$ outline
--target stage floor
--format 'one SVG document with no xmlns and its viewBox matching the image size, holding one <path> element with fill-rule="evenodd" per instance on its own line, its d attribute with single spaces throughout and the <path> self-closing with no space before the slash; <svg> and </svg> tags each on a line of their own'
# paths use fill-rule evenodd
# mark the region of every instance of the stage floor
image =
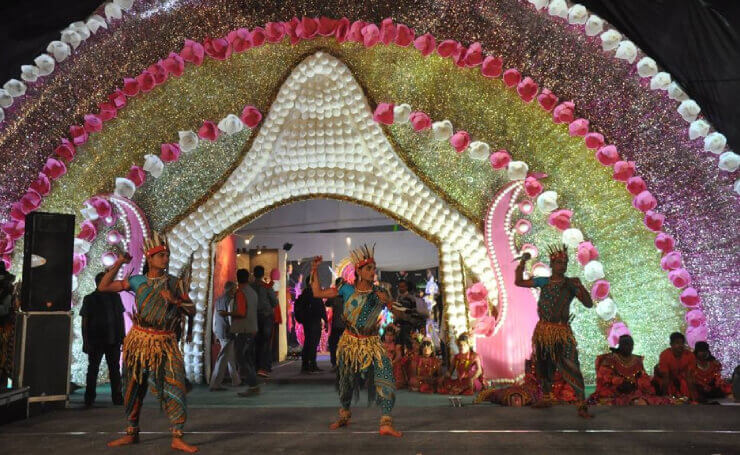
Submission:
<svg viewBox="0 0 740 455">
<path fill-rule="evenodd" d="M 507 453 L 617 453 L 621 454 L 650 453 L 725 454 L 740 453 L 740 406 L 715 405 L 663 407 L 598 407 L 591 410 L 597 418 L 587 421 L 578 418 L 573 407 L 556 407 L 544 410 L 505 408 L 487 404 L 471 405 L 472 398 L 465 398 L 463 408 L 451 408 L 445 396 L 399 392 L 394 417 L 397 428 L 406 434 L 401 439 L 377 436 L 378 408 L 367 408 L 364 395 L 353 411 L 352 426 L 336 431 L 328 431 L 328 423 L 336 416 L 337 400 L 330 373 L 307 376 L 298 375 L 299 362 L 289 362 L 277 367 L 257 398 L 238 398 L 231 387 L 225 392 L 209 392 L 206 387 L 196 387 L 189 395 L 188 441 L 200 446 L 202 453 L 250 453 L 331 454 L 335 453 L 368 454 L 405 454 L 480 453 L 496 451 Z M 166 418 L 152 399 L 147 400 L 141 420 L 142 443 L 129 448 L 107 449 L 105 443 L 124 429 L 126 424 L 121 408 L 112 406 L 105 387 L 100 387 L 96 407 L 82 410 L 82 391 L 78 390 L 72 397 L 71 407 L 0 427 L 0 446 L 5 454 L 36 454 L 141 453 L 170 453 Z"/>
</svg>

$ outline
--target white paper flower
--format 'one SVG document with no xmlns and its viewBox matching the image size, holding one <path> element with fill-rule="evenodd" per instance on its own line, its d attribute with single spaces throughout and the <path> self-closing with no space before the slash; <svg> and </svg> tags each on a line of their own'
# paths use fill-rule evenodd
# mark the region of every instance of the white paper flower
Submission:
<svg viewBox="0 0 740 455">
<path fill-rule="evenodd" d="M 448 120 L 444 120 L 442 121 L 434 122 L 432 125 L 432 129 L 434 138 L 439 141 L 443 141 L 448 139 L 452 136 L 453 132 L 453 127 L 452 123 Z"/>
<path fill-rule="evenodd" d="M 675 100 L 680 101 L 684 101 L 688 99 L 688 95 L 686 94 L 678 83 L 674 81 L 670 84 L 668 88 L 668 92 L 669 98 Z"/>
<path fill-rule="evenodd" d="M 87 27 L 86 23 L 82 21 L 76 21 L 69 25 L 68 29 L 73 30 L 79 35 L 81 40 L 83 41 L 90 37 L 90 31 Z"/>
<path fill-rule="evenodd" d="M 74 238 L 74 245 L 73 250 L 75 254 L 87 254 L 91 247 L 91 243 L 83 239 L 79 238 Z"/>
<path fill-rule="evenodd" d="M 37 57 L 34 60 L 40 76 L 44 76 L 48 75 L 52 73 L 55 67 L 55 60 L 51 55 L 47 54 L 42 54 Z"/>
<path fill-rule="evenodd" d="M 469 145 L 468 149 L 468 153 L 471 159 L 479 161 L 484 161 L 489 159 L 490 150 L 490 146 L 486 143 L 481 141 L 474 141 Z"/>
<path fill-rule="evenodd" d="M 72 287 L 71 289 L 73 292 L 77 290 L 79 283 L 77 276 L 73 275 L 72 276 Z"/>
<path fill-rule="evenodd" d="M 528 170 L 528 166 L 525 162 L 521 161 L 512 161 L 508 163 L 507 171 L 507 175 L 510 180 L 521 180 L 526 179 Z"/>
<path fill-rule="evenodd" d="M 104 10 L 106 17 L 109 22 L 117 19 L 121 19 L 122 15 L 122 11 L 120 7 L 114 3 L 107 3 Z"/>
<path fill-rule="evenodd" d="M 603 320 L 608 321 L 612 319 L 616 316 L 617 311 L 617 307 L 614 301 L 610 298 L 607 298 L 597 303 L 596 310 L 597 315 Z"/>
<path fill-rule="evenodd" d="M 115 4 L 119 6 L 123 11 L 128 11 L 132 8 L 134 1 L 135 0 L 113 0 Z"/>
<path fill-rule="evenodd" d="M 158 156 L 152 154 L 148 154 L 144 156 L 145 162 L 143 166 L 143 169 L 151 174 L 155 178 L 159 178 L 162 173 L 164 168 L 164 164 Z"/>
<path fill-rule="evenodd" d="M 637 47 L 630 41 L 626 40 L 620 42 L 615 53 L 615 57 L 621 59 L 628 61 L 629 63 L 633 63 L 635 61 L 637 54 Z"/>
<path fill-rule="evenodd" d="M 407 104 L 402 104 L 394 107 L 394 123 L 409 123 L 409 116 L 411 113 L 411 106 Z"/>
<path fill-rule="evenodd" d="M 104 18 L 99 15 L 93 15 L 87 20 L 86 25 L 87 29 L 93 34 L 94 34 L 101 28 L 107 29 L 107 23 Z"/>
<path fill-rule="evenodd" d="M 0 123 L 2 123 L 3 122 L 5 118 L 5 114 L 3 109 L 1 107 L 0 109 Z"/>
<path fill-rule="evenodd" d="M 738 178 L 734 183 L 733 189 L 739 196 L 740 194 L 740 178 Z"/>
<path fill-rule="evenodd" d="M 80 211 L 80 212 L 86 220 L 94 221 L 98 219 L 98 215 L 97 210 L 88 203 L 85 203 L 83 208 Z"/>
<path fill-rule="evenodd" d="M 545 213 L 550 213 L 558 207 L 557 198 L 558 200 L 558 194 L 554 191 L 549 190 L 544 192 L 538 196 L 537 201 L 537 205 L 538 209 Z"/>
<path fill-rule="evenodd" d="M 718 132 L 713 132 L 705 137 L 704 142 L 704 150 L 716 154 L 720 154 L 724 149 L 726 145 L 726 137 L 722 134 Z"/>
<path fill-rule="evenodd" d="M 601 18 L 596 15 L 591 15 L 588 19 L 585 25 L 585 31 L 587 36 L 595 36 L 602 32 L 604 26 L 604 22 Z"/>
<path fill-rule="evenodd" d="M 132 198 L 135 192 L 136 188 L 135 184 L 131 180 L 124 178 L 118 177 L 115 181 L 115 188 L 114 193 L 118 196 L 130 199 Z"/>
<path fill-rule="evenodd" d="M 610 29 L 600 35 L 601 37 L 603 50 L 606 51 L 616 49 L 622 39 L 622 35 L 614 29 Z"/>
<path fill-rule="evenodd" d="M 78 47 L 82 40 L 79 34 L 75 30 L 69 29 L 64 29 L 61 34 L 61 41 L 70 45 L 74 50 Z"/>
<path fill-rule="evenodd" d="M 548 3 L 548 0 L 527 0 L 536 8 L 534 9 L 540 10 L 546 7 Z"/>
<path fill-rule="evenodd" d="M 703 137 L 707 135 L 710 127 L 709 123 L 702 119 L 694 120 L 690 125 L 689 130 L 689 138 L 692 140 L 696 139 L 699 137 Z"/>
<path fill-rule="evenodd" d="M 4 89 L 0 89 L 0 107 L 5 108 L 10 107 L 13 103 L 14 99 L 13 98 L 8 92 L 8 91 Z"/>
<path fill-rule="evenodd" d="M 657 64 L 654 59 L 648 57 L 644 57 L 637 62 L 637 68 L 638 74 L 642 77 L 650 77 L 654 76 L 657 72 Z"/>
<path fill-rule="evenodd" d="M 196 149 L 199 143 L 199 139 L 197 134 L 193 131 L 187 130 L 189 131 L 179 131 L 179 146 L 182 152 L 188 153 Z"/>
<path fill-rule="evenodd" d="M 39 70 L 36 66 L 32 65 L 21 65 L 21 79 L 28 82 L 34 82 L 38 79 L 39 75 Z"/>
<path fill-rule="evenodd" d="M 737 154 L 731 151 L 728 151 L 721 154 L 719 158 L 719 162 L 718 167 L 722 170 L 730 172 L 737 170 L 740 165 L 740 155 Z"/>
<path fill-rule="evenodd" d="M 650 84 L 650 88 L 653 90 L 666 90 L 671 82 L 671 75 L 665 72 L 659 72 L 652 77 Z"/>
<path fill-rule="evenodd" d="M 579 4 L 575 4 L 569 9 L 568 14 L 568 22 L 571 24 L 583 25 L 587 23 L 588 17 L 588 11 L 583 5 Z"/>
<path fill-rule="evenodd" d="M 542 263 L 538 263 L 532 266 L 532 276 L 535 277 L 548 277 L 552 274 L 551 270 L 546 264 Z"/>
<path fill-rule="evenodd" d="M 244 125 L 240 118 L 234 114 L 229 114 L 218 123 L 218 128 L 226 134 L 231 135 L 239 132 L 244 129 Z"/>
<path fill-rule="evenodd" d="M 3 89 L 5 89 L 13 98 L 18 97 L 24 95 L 26 92 L 27 86 L 23 82 L 16 79 L 10 79 L 3 85 Z"/>
<path fill-rule="evenodd" d="M 564 18 L 568 17 L 568 7 L 565 0 L 551 0 L 548 9 L 548 15 Z"/>
<path fill-rule="evenodd" d="M 594 261 L 588 262 L 584 268 L 584 277 L 587 281 L 592 282 L 605 277 L 604 273 L 603 266 L 599 261 Z"/>
<path fill-rule="evenodd" d="M 576 248 L 580 243 L 584 241 L 584 237 L 582 232 L 576 228 L 569 228 L 564 230 L 562 236 L 562 240 L 565 245 L 571 248 Z"/>
<path fill-rule="evenodd" d="M 682 102 L 679 106 L 678 111 L 684 120 L 688 122 L 693 122 L 699 114 L 701 110 L 698 104 L 693 100 L 689 99 Z"/>
<path fill-rule="evenodd" d="M 57 62 L 62 62 L 71 54 L 71 50 L 69 45 L 61 41 L 52 41 L 47 47 L 46 51 L 54 57 Z"/>
</svg>

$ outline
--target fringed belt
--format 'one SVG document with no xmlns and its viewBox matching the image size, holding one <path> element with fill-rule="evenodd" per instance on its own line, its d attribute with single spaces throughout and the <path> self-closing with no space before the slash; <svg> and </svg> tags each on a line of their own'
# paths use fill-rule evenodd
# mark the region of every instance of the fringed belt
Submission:
<svg viewBox="0 0 740 455">
<path fill-rule="evenodd" d="M 366 336 L 353 333 L 350 331 L 345 331 L 340 339 L 337 349 L 337 354 L 339 358 L 345 366 L 352 373 L 357 373 L 371 366 L 375 359 L 381 364 L 385 352 L 378 335 L 370 335 Z"/>
<path fill-rule="evenodd" d="M 570 326 L 566 323 L 556 323 L 544 321 L 539 321 L 536 326 L 532 338 L 532 342 L 534 350 L 553 351 L 556 346 L 571 344 L 575 347 L 576 341 Z"/>
<path fill-rule="evenodd" d="M 154 329 L 134 325 L 124 339 L 123 348 L 123 362 L 130 371 L 137 382 L 142 382 L 144 370 L 157 373 L 168 358 L 173 359 L 180 357 L 181 355 L 174 332 Z"/>
</svg>

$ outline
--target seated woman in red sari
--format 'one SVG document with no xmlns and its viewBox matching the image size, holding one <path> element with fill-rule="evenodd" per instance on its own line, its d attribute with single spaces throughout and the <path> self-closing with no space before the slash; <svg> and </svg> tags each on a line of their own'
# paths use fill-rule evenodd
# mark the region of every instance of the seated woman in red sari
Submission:
<svg viewBox="0 0 740 455">
<path fill-rule="evenodd" d="M 686 345 L 686 341 L 684 335 L 678 332 L 675 332 L 670 335 L 670 348 L 663 351 L 660 355 L 658 364 L 654 372 L 655 376 L 653 380 L 653 384 L 658 394 L 679 398 L 687 398 L 690 394 L 688 379 L 689 370 L 695 365 L 695 356 Z"/>
<path fill-rule="evenodd" d="M 461 334 L 456 341 L 460 352 L 454 358 L 450 370 L 447 371 L 446 377 L 439 385 L 437 392 L 442 394 L 459 395 L 473 395 L 475 392 L 475 382 L 482 374 L 482 369 L 480 359 L 477 353 L 472 350 L 469 343 L 469 339 L 467 334 Z M 456 375 L 456 379 L 451 379 L 454 372 Z"/>
<path fill-rule="evenodd" d="M 441 368 L 441 360 L 434 355 L 434 347 L 431 339 L 425 339 L 421 345 L 421 354 L 416 361 L 416 371 L 414 377 L 414 382 L 409 384 L 410 390 L 425 393 L 435 393 L 440 377 L 439 375 Z"/>
<path fill-rule="evenodd" d="M 668 400 L 662 397 L 657 397 L 651 383 L 651 379 L 644 369 L 642 356 L 632 354 L 634 342 L 630 335 L 622 335 L 619 339 L 618 348 L 613 348 L 611 353 L 601 355 L 596 358 L 597 384 L 596 390 L 589 398 L 589 402 L 594 404 L 611 405 L 647 405 L 668 404 Z"/>
<path fill-rule="evenodd" d="M 416 365 L 420 355 L 421 343 L 424 337 L 417 331 L 415 331 L 410 334 L 410 347 L 406 346 L 403 347 L 405 353 L 403 358 L 404 364 L 404 369 L 408 385 L 418 382 L 416 377 L 417 373 Z"/>
<path fill-rule="evenodd" d="M 719 398 L 724 398 L 732 393 L 732 385 L 721 377 L 722 368 L 720 362 L 715 359 L 710 353 L 709 346 L 706 342 L 697 342 L 695 345 L 694 354 L 696 358 L 696 363 L 689 369 L 689 381 L 692 387 L 692 400 L 700 403 Z"/>
<path fill-rule="evenodd" d="M 397 331 L 396 326 L 390 324 L 385 327 L 385 330 L 383 336 L 383 345 L 392 364 L 396 387 L 396 389 L 406 388 L 408 383 L 407 376 L 405 372 L 405 360 L 402 355 L 402 347 L 396 343 Z"/>
</svg>

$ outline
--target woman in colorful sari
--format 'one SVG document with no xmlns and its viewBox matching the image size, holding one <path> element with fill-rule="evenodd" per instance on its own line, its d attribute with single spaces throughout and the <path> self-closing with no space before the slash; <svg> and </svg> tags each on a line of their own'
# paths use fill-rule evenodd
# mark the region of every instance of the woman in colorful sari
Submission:
<svg viewBox="0 0 740 455">
<path fill-rule="evenodd" d="M 482 374 L 482 369 L 480 359 L 477 353 L 474 352 L 470 346 L 469 339 L 467 334 L 462 334 L 458 336 L 457 341 L 459 352 L 453 359 L 452 365 L 445 378 L 440 384 L 436 393 L 455 395 L 473 395 L 475 392 L 475 385 L 476 381 Z M 456 373 L 456 378 L 452 379 L 453 373 Z"/>
</svg>

